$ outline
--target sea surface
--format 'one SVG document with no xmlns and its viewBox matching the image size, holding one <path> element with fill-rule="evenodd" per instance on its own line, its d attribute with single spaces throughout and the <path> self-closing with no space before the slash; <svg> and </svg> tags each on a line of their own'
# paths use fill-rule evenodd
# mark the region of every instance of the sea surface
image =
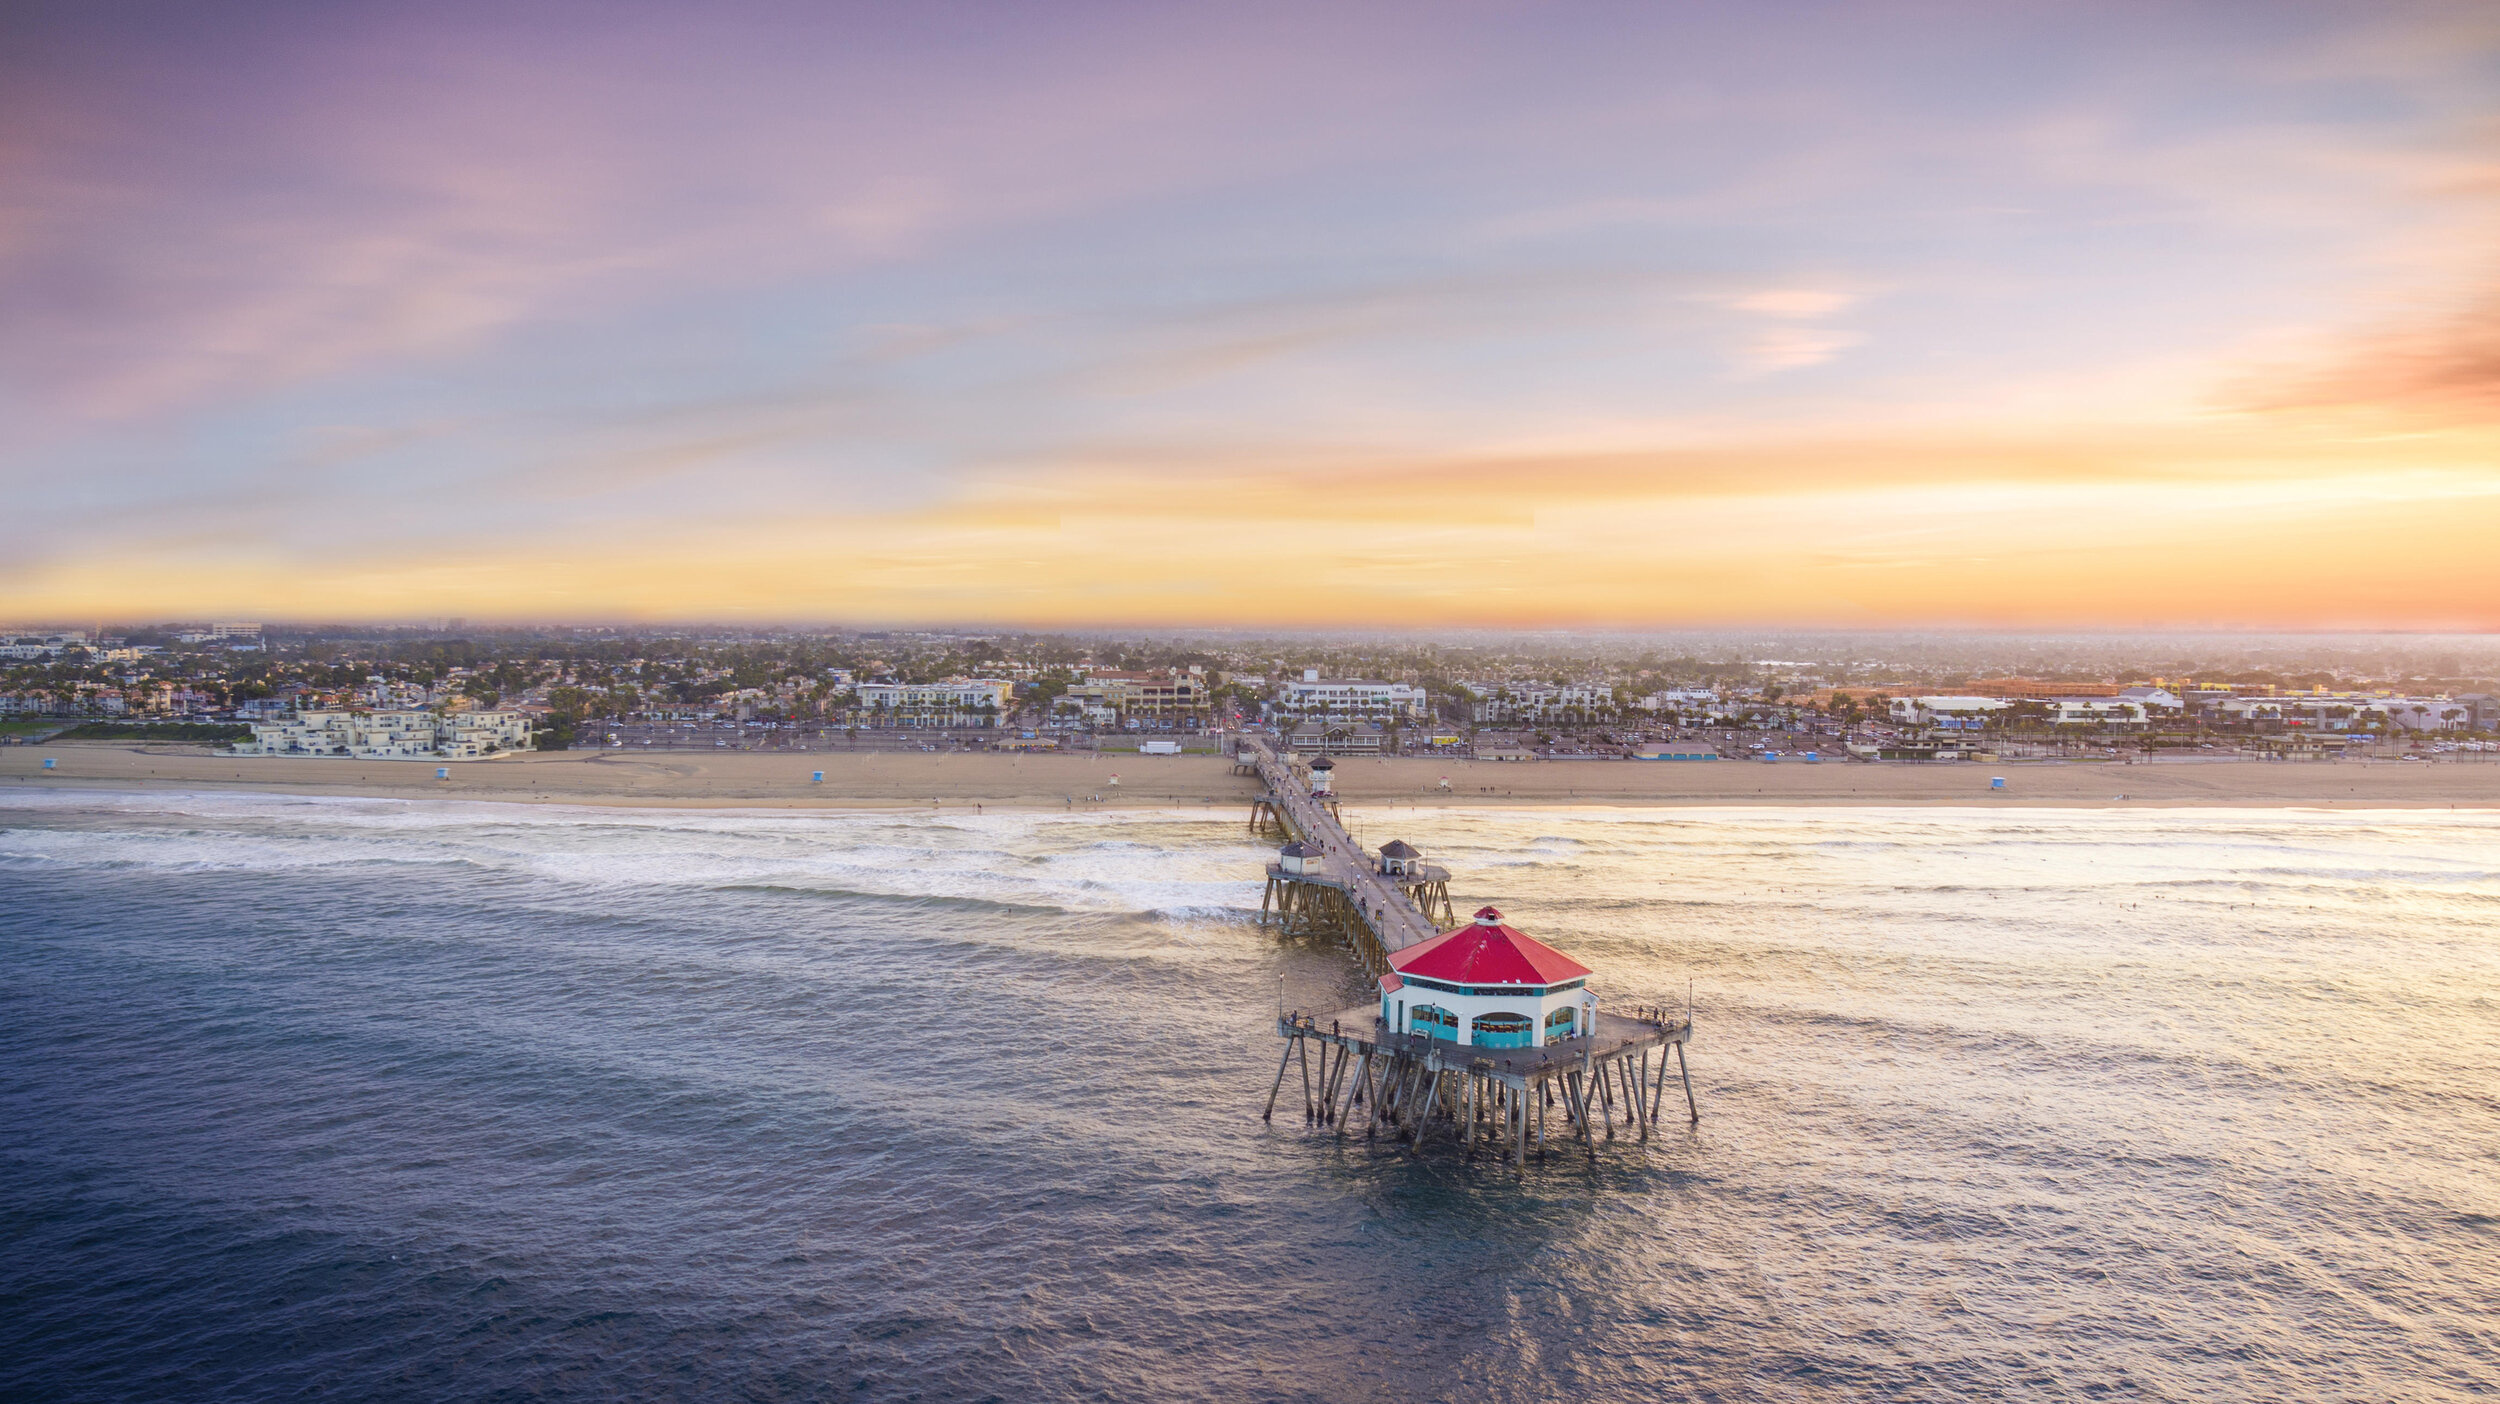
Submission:
<svg viewBox="0 0 2500 1404">
<path fill-rule="evenodd" d="M 2500 814 L 2263 811 L 1348 811 L 1362 839 L 1407 838 L 1453 869 L 1461 910 L 1486 902 L 1595 967 L 1602 999 L 1693 1005 L 1699 1126 L 1506 1170 L 1307 1132 L 1293 1088 L 1266 1126 L 1277 1003 L 1329 1010 L 1368 997 L 1350 959 L 1258 926 L 1260 845 L 1233 811 L 857 815 L 54 792 L 0 796 L 0 1396 L 10 1399 L 1309 1400 L 2490 1400 L 2500 1395 Z"/>
</svg>

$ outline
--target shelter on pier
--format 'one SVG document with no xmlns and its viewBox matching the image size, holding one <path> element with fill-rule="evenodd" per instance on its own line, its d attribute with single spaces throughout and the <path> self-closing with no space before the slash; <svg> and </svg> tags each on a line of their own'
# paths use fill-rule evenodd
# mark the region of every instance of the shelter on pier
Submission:
<svg viewBox="0 0 2500 1404">
<path fill-rule="evenodd" d="M 1470 923 L 1390 955 L 1391 970 L 1380 978 L 1382 1020 L 1388 1030 L 1477 1048 L 1502 1049 L 1541 1047 L 1580 1035 L 1593 1026 L 1596 1000 L 1585 984 L 1592 971 L 1573 958 L 1508 926 L 1497 908 L 1481 908 Z"/>
<path fill-rule="evenodd" d="M 1279 850 L 1278 867 L 1283 873 L 1299 877 L 1324 872 L 1324 854 L 1318 847 L 1296 840 L 1284 844 Z"/>
<path fill-rule="evenodd" d="M 1315 796 L 1327 796 L 1333 794 L 1333 779 L 1334 761 L 1323 755 L 1312 761 L 1310 768 L 1310 791 Z"/>
</svg>

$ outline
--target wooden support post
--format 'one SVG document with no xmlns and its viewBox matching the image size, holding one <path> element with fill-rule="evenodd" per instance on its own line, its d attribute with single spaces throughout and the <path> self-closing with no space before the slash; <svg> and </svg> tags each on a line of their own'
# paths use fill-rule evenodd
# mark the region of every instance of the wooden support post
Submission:
<svg viewBox="0 0 2500 1404">
<path fill-rule="evenodd" d="M 1274 1106 L 1281 1089 L 1282 1082 L 1292 1058 L 1295 1045 L 1298 1040 L 1287 1039 L 1271 1092 L 1271 1096 L 1262 1117 L 1263 1122 L 1271 1120 Z"/>
<path fill-rule="evenodd" d="M 1370 1073 L 1372 1054 L 1366 1049 L 1347 1090 L 1346 1099 L 1336 1118 L 1336 1139 L 1342 1141 L 1346 1131 L 1345 1119 L 1347 1114 L 1363 1100 Z"/>
<path fill-rule="evenodd" d="M 1590 1114 L 1589 1087 L 1582 1071 L 1574 1070 L 1565 1076 L 1565 1096 L 1577 1114 L 1579 1133 L 1591 1159 L 1595 1158 L 1595 1141 Z"/>
<path fill-rule="evenodd" d="M 1584 1069 L 1573 1076 L 1578 1089 L 1582 1115 L 1581 1127 L 1584 1144 L 1591 1162 L 1596 1160 L 1595 1125 L 1592 1114 L 1595 1110 L 1591 1096 L 1592 1089 L 1590 1085 L 1593 1069 Z"/>
<path fill-rule="evenodd" d="M 1679 1070 L 1688 1104 L 1691 1125 L 1698 1126 L 1698 1110 L 1690 1084 L 1688 1067 L 1686 1063 L 1683 1044 L 1679 1042 L 1676 1047 Z"/>
<path fill-rule="evenodd" d="M 1516 1090 L 1513 1098 L 1516 1119 L 1514 1169 L 1524 1174 L 1529 1134 L 1530 1101 L 1525 1094 L 1526 1088 L 1524 1084 Z"/>
<path fill-rule="evenodd" d="M 1306 1125 L 1312 1122 L 1315 1115 L 1312 1080 L 1307 1051 L 1307 1035 L 1297 1034 L 1294 1045 L 1301 1050 L 1300 1066 L 1305 1094 L 1306 1111 L 1305 1115 Z"/>
<path fill-rule="evenodd" d="M 1440 1091 L 1444 1072 L 1436 1069 L 1431 1076 L 1430 1084 L 1420 1103 L 1420 1111 L 1409 1146 L 1410 1153 L 1419 1155 L 1422 1143 L 1429 1129 Z"/>
<path fill-rule="evenodd" d="M 1664 1089 L 1664 1076 L 1667 1048 L 1662 1046 L 1660 1050 L 1659 1064 L 1651 1097 L 1650 1118 L 1653 1125 L 1656 1123 Z"/>
<path fill-rule="evenodd" d="M 1633 1107 L 1641 1117 L 1641 1139 L 1646 1141 L 1653 1127 L 1653 1120 L 1648 1113 L 1649 1091 L 1648 1050 L 1641 1049 L 1636 1063 L 1633 1068 Z"/>
</svg>

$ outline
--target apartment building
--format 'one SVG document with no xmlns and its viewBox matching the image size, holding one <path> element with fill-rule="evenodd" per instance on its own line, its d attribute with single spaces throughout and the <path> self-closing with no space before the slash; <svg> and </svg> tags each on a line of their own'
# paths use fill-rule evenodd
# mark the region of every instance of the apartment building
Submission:
<svg viewBox="0 0 2500 1404">
<path fill-rule="evenodd" d="M 235 754 L 278 756 L 340 756 L 364 759 L 480 759 L 499 753 L 533 749 L 529 718 L 523 713 L 508 711 L 468 711 L 439 716 L 431 711 L 405 710 L 362 712 L 319 710 L 291 714 L 274 721 L 251 723 L 255 739 L 235 745 Z"/>
<path fill-rule="evenodd" d="M 861 708 L 880 725 L 917 727 L 992 726 L 1011 708 L 1012 684 L 1002 680 L 984 679 L 926 683 L 872 682 L 859 684 L 856 690 Z"/>
<path fill-rule="evenodd" d="M 2091 726 L 2107 729 L 2142 729 L 2149 721 L 2149 709 L 2143 702 L 2105 697 L 2095 698 L 2064 698 L 2049 701 L 2050 721 L 2059 726 Z"/>
<path fill-rule="evenodd" d="M 1531 724 L 1587 720 L 1614 713 L 1619 707 L 1612 689 L 1604 686 L 1524 682 L 1467 685 L 1474 698 L 1470 708 L 1473 720 L 1481 724 Z"/>
<path fill-rule="evenodd" d="M 2461 698 L 2319 693 L 2236 697 L 2224 698 L 2212 704 L 2210 711 L 2218 720 L 2247 724 L 2259 730 L 2280 726 L 2327 730 L 2378 725 L 2419 732 L 2476 730 L 2480 693 Z"/>
<path fill-rule="evenodd" d="M 1983 730 L 1989 719 L 2011 705 L 2009 701 L 1987 697 L 1955 695 L 1892 698 L 1888 705 L 1888 717 L 1896 724 L 1943 730 Z"/>
<path fill-rule="evenodd" d="M 1427 699 L 1424 689 L 1414 685 L 1362 679 L 1325 679 L 1314 669 L 1305 671 L 1301 679 L 1284 682 L 1272 704 L 1277 713 L 1290 718 L 1364 718 L 1373 720 L 1425 716 Z"/>
<path fill-rule="evenodd" d="M 1193 666 L 1185 671 L 1153 672 L 1094 671 L 1069 686 L 1053 705 L 1057 710 L 1081 712 L 1090 722 L 1113 723 L 1123 719 L 1204 720 L 1211 710 L 1212 690 L 1202 668 Z"/>
</svg>

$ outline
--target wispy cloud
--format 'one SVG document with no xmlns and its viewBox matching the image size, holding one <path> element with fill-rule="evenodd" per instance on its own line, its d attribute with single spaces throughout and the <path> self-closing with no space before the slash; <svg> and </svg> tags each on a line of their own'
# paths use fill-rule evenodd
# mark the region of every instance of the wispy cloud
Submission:
<svg viewBox="0 0 2500 1404">
<path fill-rule="evenodd" d="M 2352 334 L 2315 363 L 2273 370 L 2237 383 L 2229 397 L 2237 406 L 2275 414 L 2358 413 L 2406 424 L 2500 424 L 2500 288 L 2480 293 L 2462 310 L 2400 326 L 2376 328 Z"/>
<path fill-rule="evenodd" d="M 2423 314 L 2420 288 L 2462 286 L 2490 254 L 2500 26 L 2448 9 L 2294 4 L 2248 7 L 1462 7 L 1008 8 L 806 6 L 142 7 L 136 24 L 82 6 L 13 14 L 0 49 L 0 490 L 50 528 L 0 549 L 0 588 L 28 609 L 396 610 L 837 613 L 1076 620 L 1324 610 L 1333 590 L 1374 591 L 1414 619 L 2045 617 L 2079 600 L 2257 615 L 2377 599 L 2351 562 L 2403 562 L 2476 583 L 2500 387 L 2500 293 Z"/>
</svg>

